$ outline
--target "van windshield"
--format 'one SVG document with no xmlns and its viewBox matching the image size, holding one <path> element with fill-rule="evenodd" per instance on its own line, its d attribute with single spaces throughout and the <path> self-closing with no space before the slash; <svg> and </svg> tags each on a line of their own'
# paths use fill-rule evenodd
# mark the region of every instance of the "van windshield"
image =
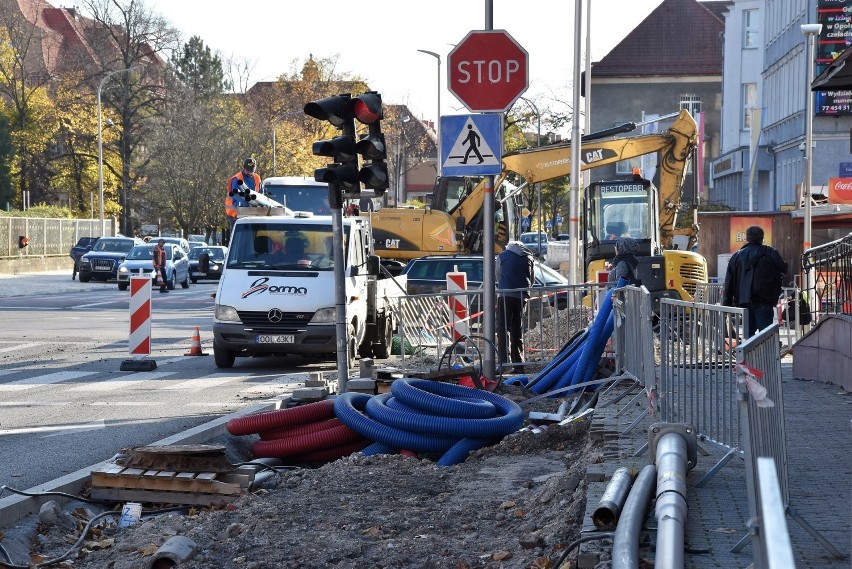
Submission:
<svg viewBox="0 0 852 569">
<path fill-rule="evenodd" d="M 334 244 L 331 224 L 281 224 L 250 223 L 236 225 L 229 248 L 227 263 L 227 267 L 250 269 L 323 270 L 331 271 L 334 267 L 333 257 Z M 344 259 L 347 253 L 344 248 Z"/>
<path fill-rule="evenodd" d="M 280 185 L 268 183 L 262 186 L 268 196 L 294 211 L 307 211 L 319 215 L 331 215 L 328 199 L 328 187 L 323 185 Z"/>
</svg>

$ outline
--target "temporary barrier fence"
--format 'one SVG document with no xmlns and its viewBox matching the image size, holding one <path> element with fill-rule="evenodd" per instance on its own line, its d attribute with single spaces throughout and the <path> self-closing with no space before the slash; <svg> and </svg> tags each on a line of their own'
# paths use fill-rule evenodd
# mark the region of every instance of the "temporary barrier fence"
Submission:
<svg viewBox="0 0 852 569">
<path fill-rule="evenodd" d="M 767 457 L 759 457 L 757 461 L 757 481 L 760 499 L 757 503 L 757 515 L 754 519 L 760 520 L 760 530 L 758 534 L 759 543 L 756 548 L 759 553 L 755 553 L 754 557 L 761 560 L 754 563 L 755 569 L 795 569 L 795 563 L 782 499 L 778 477 L 774 461 Z"/>
<path fill-rule="evenodd" d="M 629 432 L 646 416 L 654 413 L 654 402 L 656 394 L 656 368 L 654 342 L 654 317 L 651 296 L 646 287 L 625 286 L 615 291 L 613 297 L 615 374 L 610 378 L 613 382 L 602 394 L 600 398 L 602 406 L 615 404 L 630 393 L 638 386 L 640 390 L 616 415 L 620 415 L 632 407 L 641 397 L 648 397 L 648 406 L 622 434 Z M 607 395 L 626 379 L 634 384 L 630 389 L 622 390 L 619 396 L 612 400 L 607 400 Z"/>
<path fill-rule="evenodd" d="M 785 512 L 833 555 L 839 558 L 843 556 L 820 533 L 797 514 L 791 505 L 788 473 L 783 388 L 779 347 L 778 326 L 774 325 L 757 334 L 737 347 L 737 365 L 736 369 L 738 410 L 742 426 L 741 443 L 746 469 L 746 480 L 750 517 L 756 527 L 731 550 L 737 553 L 746 545 L 752 536 L 762 533 L 762 519 L 759 512 L 763 498 L 759 484 L 758 457 L 772 458 L 777 474 L 780 493 Z M 755 569 L 769 569 L 767 562 L 768 554 L 758 539 L 754 541 Z"/>
<path fill-rule="evenodd" d="M 662 422 L 691 424 L 703 441 L 716 445 L 727 451 L 726 455 L 713 467 L 697 485 L 702 486 L 735 455 L 740 454 L 740 421 L 736 406 L 735 348 L 738 343 L 745 313 L 744 309 L 662 298 L 660 306 L 661 369 L 657 402 Z"/>
<path fill-rule="evenodd" d="M 852 314 L 852 233 L 843 238 L 817 247 L 806 250 L 802 257 L 802 268 L 804 272 L 812 277 L 810 286 L 805 290 L 815 324 L 821 314 Z"/>
<path fill-rule="evenodd" d="M 20 256 L 67 256 L 80 237 L 108 235 L 115 235 L 115 219 L 109 218 L 104 220 L 104 233 L 101 232 L 101 222 L 97 219 L 37 218 L 13 217 L 0 217 L 0 258 L 12 258 Z M 27 236 L 28 246 L 22 249 L 17 245 L 19 236 Z"/>
<path fill-rule="evenodd" d="M 427 294 L 396 297 L 392 299 L 396 313 L 400 315 L 397 333 L 399 337 L 399 352 L 402 357 L 402 367 L 438 364 L 446 351 L 454 342 L 454 329 L 459 326 L 460 320 L 452 308 L 451 296 L 457 303 L 461 297 L 468 307 L 466 322 L 480 353 L 484 350 L 493 350 L 494 346 L 481 338 L 483 327 L 482 289 L 463 291 L 454 290 Z M 524 358 L 527 363 L 545 365 L 565 346 L 573 335 L 586 328 L 593 319 L 596 307 L 587 305 L 586 298 L 594 298 L 599 287 L 595 284 L 563 287 L 534 287 L 527 289 L 529 296 L 524 315 Z M 496 294 L 498 303 L 507 291 L 498 290 Z"/>
</svg>

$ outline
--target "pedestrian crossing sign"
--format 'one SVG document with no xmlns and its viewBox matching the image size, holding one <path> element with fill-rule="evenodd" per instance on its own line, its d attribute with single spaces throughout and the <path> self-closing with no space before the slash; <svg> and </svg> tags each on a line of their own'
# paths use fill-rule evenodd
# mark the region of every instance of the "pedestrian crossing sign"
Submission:
<svg viewBox="0 0 852 569">
<path fill-rule="evenodd" d="M 503 145 L 502 114 L 488 114 L 454 115 L 441 116 L 441 175 L 457 176 L 476 175 L 499 175 L 502 168 L 502 149 Z"/>
</svg>

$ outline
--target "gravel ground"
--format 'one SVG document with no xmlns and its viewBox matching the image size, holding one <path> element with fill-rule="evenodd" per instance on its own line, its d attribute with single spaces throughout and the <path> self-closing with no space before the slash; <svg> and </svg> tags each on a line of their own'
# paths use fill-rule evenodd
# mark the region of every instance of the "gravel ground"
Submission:
<svg viewBox="0 0 852 569">
<path fill-rule="evenodd" d="M 585 509 L 586 486 L 584 478 L 587 465 L 598 460 L 599 450 L 588 441 L 588 420 L 582 419 L 563 426 L 553 425 L 540 430 L 525 428 L 491 447 L 476 451 L 462 464 L 439 468 L 430 457 L 417 458 L 399 455 L 365 456 L 359 453 L 319 467 L 289 469 L 231 505 L 147 516 L 134 526 L 118 529 L 115 515 L 100 519 L 68 560 L 53 566 L 93 569 L 151 568 L 159 548 L 172 536 L 184 536 L 196 546 L 191 558 L 177 566 L 183 569 L 236 568 L 447 568 L 552 568 L 566 552 L 567 546 L 578 538 Z M 31 537 L 34 564 L 61 556 L 77 538 L 88 519 L 102 510 L 77 504 L 77 508 L 46 508 Z M 229 460 L 236 463 L 247 450 L 252 437 L 231 437 L 228 446 Z M 523 408 L 552 413 L 561 400 L 542 400 Z M 518 401 L 525 399 L 518 388 L 501 387 L 503 396 Z"/>
</svg>

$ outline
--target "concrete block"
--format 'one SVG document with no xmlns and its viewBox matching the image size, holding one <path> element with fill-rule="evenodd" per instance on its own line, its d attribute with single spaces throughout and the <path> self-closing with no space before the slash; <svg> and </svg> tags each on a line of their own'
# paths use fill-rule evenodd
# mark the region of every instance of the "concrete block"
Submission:
<svg viewBox="0 0 852 569">
<path fill-rule="evenodd" d="M 355 392 L 371 394 L 376 394 L 376 381 L 372 379 L 366 379 L 362 378 L 360 379 L 353 379 L 348 381 L 346 386 L 347 392 Z"/>
<path fill-rule="evenodd" d="M 292 395 L 293 400 L 301 401 L 308 400 L 320 400 L 326 398 L 329 393 L 327 387 L 306 387 L 293 390 Z"/>
<path fill-rule="evenodd" d="M 311 372 L 307 375 L 309 376 L 305 383 L 305 387 L 326 387 L 326 382 L 323 375 L 323 372 Z"/>
<path fill-rule="evenodd" d="M 375 370 L 374 361 L 372 358 L 362 358 L 359 362 L 359 378 L 373 379 Z"/>
</svg>

